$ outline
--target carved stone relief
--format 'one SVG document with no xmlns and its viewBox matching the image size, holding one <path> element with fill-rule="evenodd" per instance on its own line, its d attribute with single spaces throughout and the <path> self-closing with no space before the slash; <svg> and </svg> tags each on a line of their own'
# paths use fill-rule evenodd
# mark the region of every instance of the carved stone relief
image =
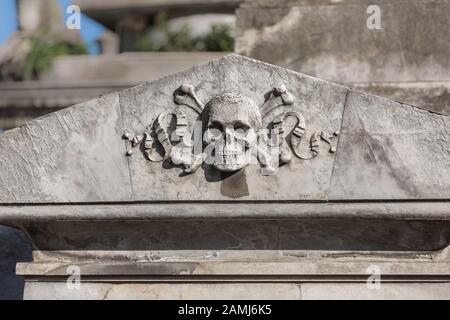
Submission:
<svg viewBox="0 0 450 320">
<path fill-rule="evenodd" d="M 305 135 L 306 129 L 306 122 L 302 114 L 294 110 L 282 112 L 275 117 L 269 124 L 267 128 L 263 128 L 263 121 L 278 108 L 292 106 L 295 101 L 294 97 L 283 84 L 273 89 L 266 95 L 265 103 L 260 107 L 250 98 L 237 92 L 224 92 L 215 96 L 205 104 L 200 101 L 193 86 L 189 84 L 184 84 L 174 92 L 173 100 L 177 106 L 174 111 L 163 112 L 149 125 L 144 133 L 137 135 L 133 135 L 127 130 L 122 137 L 131 143 L 126 155 L 131 156 L 134 148 L 138 147 L 149 161 L 154 162 L 163 161 L 170 158 L 173 164 L 181 166 L 185 173 L 193 173 L 204 163 L 211 165 L 217 170 L 225 172 L 235 172 L 246 167 L 254 161 L 260 164 L 264 175 L 274 174 L 279 167 L 292 161 L 294 156 L 302 160 L 311 160 L 319 155 L 320 141 L 326 142 L 330 147 L 330 153 L 336 152 L 336 147 L 332 142 L 332 138 L 339 136 L 339 131 L 332 134 L 325 131 L 312 133 L 309 144 L 309 150 L 302 151 L 300 144 Z M 186 106 L 198 113 L 198 119 L 193 119 L 192 126 L 179 106 Z M 286 126 L 286 119 L 292 117 L 295 121 L 295 126 Z"/>
</svg>

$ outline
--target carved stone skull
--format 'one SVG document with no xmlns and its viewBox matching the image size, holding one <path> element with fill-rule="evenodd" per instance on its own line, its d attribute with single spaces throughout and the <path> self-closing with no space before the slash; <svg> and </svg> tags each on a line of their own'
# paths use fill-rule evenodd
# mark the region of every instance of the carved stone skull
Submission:
<svg viewBox="0 0 450 320">
<path fill-rule="evenodd" d="M 245 167 L 249 164 L 251 157 L 249 150 L 253 147 L 257 139 L 257 132 L 262 126 L 261 116 L 259 108 L 253 100 L 241 94 L 228 92 L 219 95 L 210 100 L 205 108 L 203 121 L 205 130 L 204 137 L 204 142 L 209 146 L 213 146 L 210 153 L 207 152 L 211 164 L 220 171 L 231 172 L 239 170 Z"/>
</svg>

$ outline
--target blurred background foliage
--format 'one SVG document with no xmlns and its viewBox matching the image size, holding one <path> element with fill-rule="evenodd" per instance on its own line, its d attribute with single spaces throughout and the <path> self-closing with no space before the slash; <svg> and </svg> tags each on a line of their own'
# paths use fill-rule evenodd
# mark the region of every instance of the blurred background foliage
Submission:
<svg viewBox="0 0 450 320">
<path fill-rule="evenodd" d="M 170 14 L 163 10 L 141 20 L 131 15 L 124 18 L 117 26 L 115 32 L 109 30 L 109 34 L 103 29 L 102 37 L 97 37 L 97 43 L 106 44 L 105 48 L 109 48 L 109 54 L 118 54 L 122 52 L 185 52 L 203 51 L 216 52 L 234 52 L 234 21 L 230 22 L 229 18 L 218 15 L 195 15 L 169 18 Z M 42 6 L 38 25 L 17 30 L 9 37 L 4 46 L 4 50 L 0 52 L 0 81 L 5 80 L 41 80 L 51 70 L 54 59 L 60 56 L 77 55 L 84 55 L 90 53 L 91 44 L 82 39 L 78 31 L 69 31 L 62 23 L 60 8 L 58 4 L 67 0 L 54 0 L 54 3 L 49 0 L 53 5 L 52 15 L 47 16 L 48 7 Z"/>
<path fill-rule="evenodd" d="M 50 69 L 52 60 L 58 56 L 69 55 L 80 55 L 88 53 L 86 46 L 83 44 L 75 44 L 60 40 L 52 35 L 47 30 L 40 30 L 33 35 L 26 38 L 27 43 L 29 46 L 29 51 L 25 58 L 23 70 L 23 79 L 30 80 L 38 78 Z"/>
<path fill-rule="evenodd" d="M 233 28 L 231 25 L 218 23 L 212 25 L 210 30 L 205 36 L 192 37 L 189 26 L 185 25 L 177 30 L 170 30 L 166 13 L 162 12 L 156 16 L 154 26 L 148 30 L 146 34 L 139 39 L 137 41 L 133 51 L 156 52 L 179 51 L 217 51 L 230 52 L 234 50 L 234 43 Z"/>
</svg>

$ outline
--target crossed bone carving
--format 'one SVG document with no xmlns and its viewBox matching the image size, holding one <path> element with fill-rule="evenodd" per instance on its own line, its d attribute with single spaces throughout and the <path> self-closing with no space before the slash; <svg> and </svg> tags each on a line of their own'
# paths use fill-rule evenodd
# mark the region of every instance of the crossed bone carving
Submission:
<svg viewBox="0 0 450 320">
<path fill-rule="evenodd" d="M 135 136 L 126 130 L 122 137 L 131 143 L 126 155 L 131 156 L 134 148 L 139 146 L 148 160 L 154 162 L 163 161 L 170 158 L 175 165 L 180 165 L 186 173 L 193 173 L 207 160 L 218 170 L 228 172 L 237 171 L 247 166 L 250 162 L 249 154 L 255 156 L 263 168 L 263 174 L 273 174 L 279 166 L 291 162 L 294 156 L 303 160 L 310 160 L 318 156 L 320 152 L 320 141 L 326 142 L 330 147 L 330 153 L 336 153 L 336 146 L 332 143 L 332 139 L 338 136 L 339 132 L 331 134 L 325 131 L 316 132 L 310 137 L 309 149 L 306 153 L 302 152 L 300 144 L 305 135 L 306 129 L 305 118 L 298 112 L 292 110 L 279 114 L 270 124 L 272 130 L 269 135 L 262 127 L 262 120 L 267 117 L 278 108 L 293 105 L 295 101 L 294 97 L 283 84 L 272 89 L 267 95 L 264 104 L 259 107 L 253 100 L 246 96 L 235 92 L 225 92 L 214 97 L 204 105 L 197 96 L 194 86 L 185 83 L 174 92 L 173 99 L 178 106 L 173 112 L 162 112 L 143 134 Z M 197 113 L 202 120 L 202 126 L 199 130 L 202 136 L 200 144 L 196 144 L 195 133 L 195 128 L 189 128 L 187 116 L 180 110 L 182 105 L 189 107 Z M 290 117 L 294 118 L 297 124 L 293 127 L 287 128 L 285 120 Z"/>
</svg>

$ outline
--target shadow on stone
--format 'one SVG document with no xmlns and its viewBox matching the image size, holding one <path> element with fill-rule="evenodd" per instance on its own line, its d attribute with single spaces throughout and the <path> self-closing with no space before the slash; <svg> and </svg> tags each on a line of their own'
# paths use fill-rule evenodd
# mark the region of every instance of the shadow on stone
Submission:
<svg viewBox="0 0 450 320">
<path fill-rule="evenodd" d="M 116 222 L 112 221 L 92 222 L 63 222 L 35 223 L 25 227 L 34 241 L 37 248 L 44 251 L 67 250 L 220 250 L 325 250 L 348 251 L 360 250 L 365 251 L 429 251 L 440 250 L 448 246 L 450 238 L 450 224 L 446 222 L 395 221 L 367 220 L 311 219 L 313 220 L 255 220 L 250 223 L 244 220 L 221 221 L 142 221 Z"/>
<path fill-rule="evenodd" d="M 0 225 L 0 300 L 20 300 L 23 298 L 24 282 L 23 278 L 15 275 L 16 262 L 23 262 L 32 261 L 32 248 L 29 241 L 23 232 L 13 228 Z"/>
</svg>

